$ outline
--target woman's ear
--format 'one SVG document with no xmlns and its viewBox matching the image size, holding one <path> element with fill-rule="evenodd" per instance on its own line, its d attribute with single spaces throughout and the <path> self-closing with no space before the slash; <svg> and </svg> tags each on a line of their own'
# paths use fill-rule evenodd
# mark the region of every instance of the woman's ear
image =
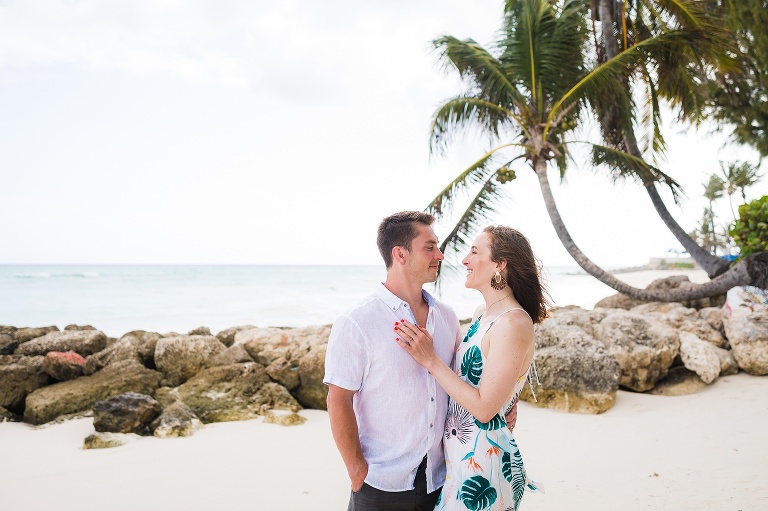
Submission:
<svg viewBox="0 0 768 511">
<path fill-rule="evenodd" d="M 496 267 L 499 272 L 504 273 L 505 270 L 507 265 L 507 261 L 505 260 L 503 260 L 498 263 L 497 263 Z"/>
</svg>

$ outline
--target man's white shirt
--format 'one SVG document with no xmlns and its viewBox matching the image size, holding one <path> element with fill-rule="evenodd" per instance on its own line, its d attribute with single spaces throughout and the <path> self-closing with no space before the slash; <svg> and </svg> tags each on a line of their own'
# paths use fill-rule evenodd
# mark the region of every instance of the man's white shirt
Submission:
<svg viewBox="0 0 768 511">
<path fill-rule="evenodd" d="M 413 489 L 416 470 L 423 458 L 427 454 L 427 492 L 435 491 L 443 485 L 446 474 L 442 438 L 449 397 L 431 375 L 397 344 L 394 323 L 403 319 L 415 322 L 408 304 L 393 294 L 382 283 L 374 293 L 339 318 L 333 325 L 326 354 L 324 382 L 355 392 L 353 402 L 363 454 L 368 464 L 367 484 L 384 491 L 404 491 Z M 436 354 L 450 367 L 460 337 L 458 318 L 452 309 L 422 290 L 429 307 L 426 329 L 432 335 Z"/>
</svg>

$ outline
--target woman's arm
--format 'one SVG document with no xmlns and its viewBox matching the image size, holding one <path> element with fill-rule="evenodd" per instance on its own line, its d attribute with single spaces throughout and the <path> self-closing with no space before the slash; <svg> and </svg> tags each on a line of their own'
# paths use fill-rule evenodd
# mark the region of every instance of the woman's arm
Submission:
<svg viewBox="0 0 768 511">
<path fill-rule="evenodd" d="M 498 318 L 487 334 L 489 343 L 479 387 L 476 388 L 464 381 L 435 354 L 431 337 L 425 330 L 407 321 L 396 323 L 395 330 L 399 335 L 397 342 L 420 364 L 426 368 L 449 395 L 476 418 L 482 422 L 488 422 L 497 414 L 504 403 L 509 399 L 519 378 L 525 371 L 530 363 L 534 337 L 532 324 L 526 315 L 511 313 Z"/>
</svg>

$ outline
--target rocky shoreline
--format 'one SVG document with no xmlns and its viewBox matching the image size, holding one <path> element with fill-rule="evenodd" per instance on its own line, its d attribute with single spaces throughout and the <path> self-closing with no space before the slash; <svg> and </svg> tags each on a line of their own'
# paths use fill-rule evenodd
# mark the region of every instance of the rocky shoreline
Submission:
<svg viewBox="0 0 768 511">
<path fill-rule="evenodd" d="M 188 436 L 207 423 L 244 420 L 262 416 L 273 422 L 289 425 L 303 422 L 303 417 L 295 413 L 304 408 L 325 409 L 326 388 L 322 381 L 330 325 L 299 328 L 260 328 L 250 325 L 235 327 L 213 334 L 204 326 L 184 334 L 132 331 L 113 339 L 90 326 L 69 325 L 62 332 L 56 327 L 32 328 L 0 326 L 0 422 L 7 420 L 39 425 L 75 417 L 93 416 L 96 433 L 88 438 L 84 447 L 111 447 L 145 434 L 160 437 Z M 721 376 L 744 371 L 753 375 L 768 375 L 768 314 L 765 291 L 752 288 L 733 288 L 724 306 L 709 301 L 693 303 L 638 303 L 618 294 L 605 300 L 590 311 L 573 306 L 554 309 L 549 318 L 537 327 L 535 360 L 540 384 L 524 392 L 522 398 L 539 406 L 570 412 L 599 414 L 614 406 L 618 389 L 677 396 L 698 391 Z M 685 286 L 688 278 L 674 277 L 652 283 L 649 287 Z"/>
</svg>

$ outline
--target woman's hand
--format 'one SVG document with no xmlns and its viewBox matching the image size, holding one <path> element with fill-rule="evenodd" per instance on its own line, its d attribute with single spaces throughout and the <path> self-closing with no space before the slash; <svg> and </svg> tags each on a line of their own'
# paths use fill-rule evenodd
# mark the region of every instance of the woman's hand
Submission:
<svg viewBox="0 0 768 511">
<path fill-rule="evenodd" d="M 437 358 L 433 345 L 433 339 L 426 329 L 410 322 L 406 320 L 402 320 L 394 324 L 394 329 L 398 336 L 395 341 L 412 356 L 416 362 L 430 370 L 432 364 Z"/>
</svg>

